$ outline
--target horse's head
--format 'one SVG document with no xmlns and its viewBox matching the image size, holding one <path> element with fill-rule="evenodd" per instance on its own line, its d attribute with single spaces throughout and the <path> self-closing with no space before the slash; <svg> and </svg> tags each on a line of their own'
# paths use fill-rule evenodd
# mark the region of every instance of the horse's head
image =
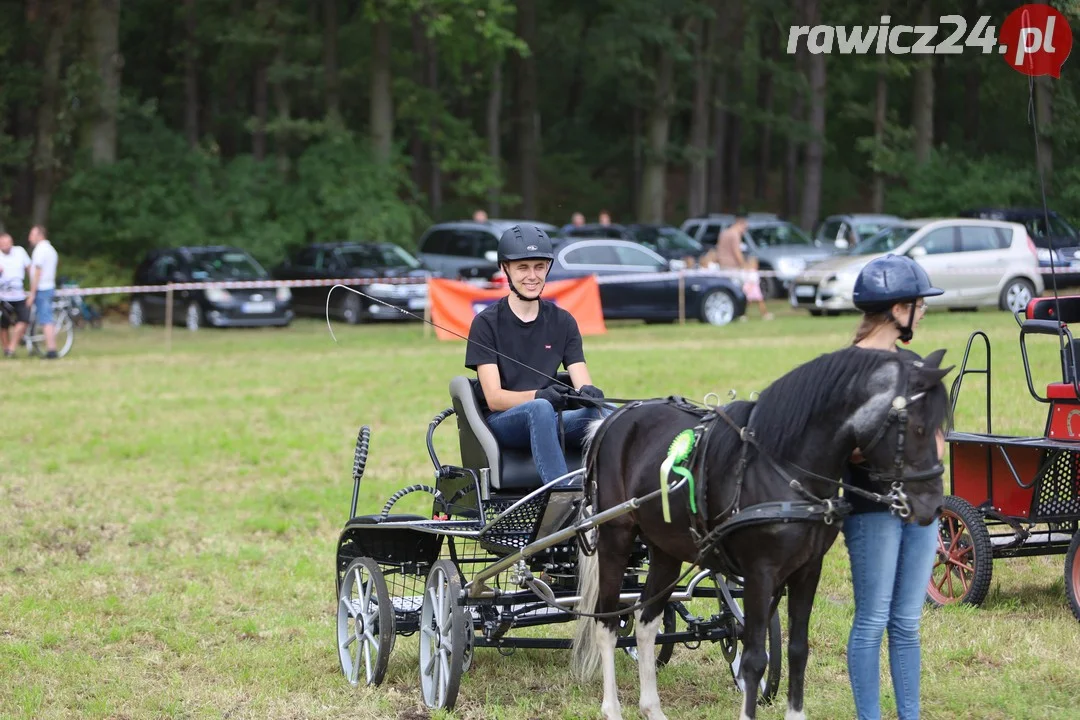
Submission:
<svg viewBox="0 0 1080 720">
<path fill-rule="evenodd" d="M 901 362 L 895 371 L 885 365 L 862 390 L 867 394 L 865 401 L 852 417 L 850 426 L 875 486 L 875 492 L 893 495 L 893 509 L 907 519 L 926 525 L 933 521 L 943 502 L 942 468 L 939 450 L 943 447 L 943 435 L 949 414 L 948 393 L 942 380 L 954 367 L 940 368 L 945 353 L 943 349 L 929 354 L 923 361 Z"/>
</svg>

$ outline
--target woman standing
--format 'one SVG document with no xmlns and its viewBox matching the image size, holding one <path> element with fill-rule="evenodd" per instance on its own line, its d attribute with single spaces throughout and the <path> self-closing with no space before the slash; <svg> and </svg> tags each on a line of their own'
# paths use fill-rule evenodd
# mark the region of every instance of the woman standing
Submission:
<svg viewBox="0 0 1080 720">
<path fill-rule="evenodd" d="M 847 648 L 848 669 L 858 720 L 878 720 L 880 716 L 879 654 L 884 632 L 888 630 L 889 663 L 899 720 L 914 720 L 920 716 L 920 647 L 919 628 L 925 596 L 937 549 L 938 522 L 923 526 L 901 519 L 885 506 L 852 494 L 846 495 L 854 510 L 843 522 L 843 531 L 850 560 L 856 610 Z M 855 283 L 853 297 L 855 306 L 864 313 L 853 343 L 862 348 L 898 352 L 914 361 L 922 359 L 916 353 L 897 347 L 897 342 L 909 343 L 925 311 L 925 297 L 941 295 L 943 290 L 933 287 L 924 269 L 909 257 L 890 254 L 866 264 Z M 874 490 L 857 449 L 848 468 L 846 481 L 867 490 Z M 938 430 L 938 455 L 944 453 L 944 435 Z"/>
</svg>

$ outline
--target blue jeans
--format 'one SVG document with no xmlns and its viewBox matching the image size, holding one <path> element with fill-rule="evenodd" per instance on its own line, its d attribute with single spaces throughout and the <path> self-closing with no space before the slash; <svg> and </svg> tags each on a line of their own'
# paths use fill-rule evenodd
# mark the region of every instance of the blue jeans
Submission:
<svg viewBox="0 0 1080 720">
<path fill-rule="evenodd" d="M 528 401 L 505 411 L 493 412 L 487 418 L 487 423 L 500 446 L 531 450 L 537 469 L 544 484 L 568 473 L 564 455 L 560 446 L 557 415 L 552 405 L 546 399 Z M 588 422 L 610 414 L 612 410 L 591 407 L 563 411 L 562 418 L 566 447 L 581 446 Z"/>
<path fill-rule="evenodd" d="M 47 289 L 45 290 L 38 290 L 35 299 L 36 322 L 40 325 L 50 325 L 54 323 L 54 317 L 52 304 L 54 293 L 54 289 Z"/>
<path fill-rule="evenodd" d="M 884 631 L 888 629 L 889 663 L 899 720 L 916 720 L 920 712 L 920 669 L 921 663 L 919 629 L 922 611 L 937 549 L 938 525 L 936 521 L 925 527 L 903 522 L 890 512 L 865 512 L 851 515 L 844 519 L 843 530 L 850 560 L 855 602 L 855 615 L 847 646 L 847 664 L 858 720 L 876 720 L 880 719 L 879 654 Z"/>
</svg>

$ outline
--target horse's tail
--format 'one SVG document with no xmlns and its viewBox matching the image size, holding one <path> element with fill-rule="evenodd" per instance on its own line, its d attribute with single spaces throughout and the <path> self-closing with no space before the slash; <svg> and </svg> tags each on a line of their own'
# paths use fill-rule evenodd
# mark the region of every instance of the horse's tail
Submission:
<svg viewBox="0 0 1080 720">
<path fill-rule="evenodd" d="M 594 676 L 600 665 L 600 651 L 595 641 L 596 620 L 588 617 L 578 617 L 572 647 L 571 668 L 573 675 L 581 681 L 586 681 Z M 595 611 L 599 594 L 599 572 L 598 553 L 587 554 L 579 548 L 578 565 L 578 589 L 579 601 L 574 609 L 591 614 Z M 586 532 L 588 543 L 593 544 L 597 543 L 598 531 L 594 528 Z"/>
</svg>

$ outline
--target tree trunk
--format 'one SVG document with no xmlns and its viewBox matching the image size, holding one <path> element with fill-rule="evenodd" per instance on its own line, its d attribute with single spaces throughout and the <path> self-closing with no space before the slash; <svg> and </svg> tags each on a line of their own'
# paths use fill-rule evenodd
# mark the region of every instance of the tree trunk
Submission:
<svg viewBox="0 0 1080 720">
<path fill-rule="evenodd" d="M 31 219 L 34 224 L 47 224 L 54 189 L 55 169 L 55 135 L 57 127 L 58 106 L 60 86 L 60 71 L 65 30 L 71 16 L 71 0 L 58 0 L 49 13 L 48 3 L 45 7 L 48 26 L 41 77 L 41 94 L 37 114 L 37 133 L 34 157 L 34 192 Z"/>
<path fill-rule="evenodd" d="M 730 19 L 732 14 L 731 5 L 728 0 L 717 0 L 714 7 L 715 17 L 709 43 L 713 52 L 710 59 L 714 66 L 713 75 L 714 89 L 710 104 L 711 118 L 712 154 L 708 164 L 707 212 L 720 212 L 724 209 L 726 164 L 728 132 L 727 130 L 728 118 L 726 107 L 728 100 L 728 69 L 732 59 L 727 47 L 733 34 Z"/>
<path fill-rule="evenodd" d="M 734 212 L 738 212 L 742 205 L 741 196 L 741 136 L 742 124 L 741 111 L 735 109 L 742 100 L 743 77 L 742 58 L 744 43 L 745 16 L 742 1 L 732 4 L 732 16 L 733 38 L 729 44 L 731 75 L 730 83 L 728 88 L 729 100 L 727 104 L 727 124 L 728 140 L 726 146 L 727 179 L 725 184 L 728 191 L 728 206 Z"/>
<path fill-rule="evenodd" d="M 803 193 L 801 201 L 800 224 L 806 230 L 813 231 L 820 214 L 824 157 L 826 86 L 826 55 L 822 53 L 809 55 L 807 64 L 810 89 L 809 118 L 811 136 L 807 144 L 804 171 Z M 808 25 L 819 24 L 820 10 L 819 0 L 807 0 Z"/>
<path fill-rule="evenodd" d="M 697 19 L 694 25 L 694 84 L 689 143 L 689 193 L 688 212 L 692 218 L 706 213 L 707 203 L 709 107 L 709 92 L 711 85 L 711 65 L 707 32 L 707 26 L 703 20 Z"/>
<path fill-rule="evenodd" d="M 759 71 L 758 80 L 757 106 L 763 117 L 759 125 L 758 153 L 754 181 L 754 198 L 758 201 L 764 201 L 768 194 L 768 178 L 771 164 L 772 114 L 774 102 L 774 85 L 773 68 L 764 65 Z M 776 23 L 767 15 L 761 29 L 760 58 L 771 59 L 777 55 L 779 40 L 779 29 Z"/>
<path fill-rule="evenodd" d="M 438 115 L 432 112 L 429 116 L 429 135 L 432 139 L 429 144 L 430 154 L 430 202 L 432 215 L 438 218 L 443 200 L 441 159 L 439 145 L 432 140 L 438 135 Z M 427 51 L 426 82 L 432 97 L 439 97 L 438 56 L 438 49 L 436 41 L 432 39 L 427 44 Z"/>
<path fill-rule="evenodd" d="M 409 152 L 412 159 L 411 174 L 413 184 L 422 191 L 426 188 L 429 175 L 427 148 L 424 141 L 422 122 L 421 118 L 414 118 L 412 135 L 410 141 L 410 148 Z M 423 21 L 419 13 L 413 13 L 411 20 L 411 33 L 413 57 L 419 60 L 412 64 L 412 78 L 417 87 L 426 87 L 427 65 L 426 61 L 428 41 Z"/>
<path fill-rule="evenodd" d="M 1038 155 L 1037 160 L 1043 174 L 1046 193 L 1051 194 L 1053 171 L 1053 105 L 1055 90 L 1054 82 L 1048 75 L 1034 78 L 1035 92 L 1035 110 L 1038 135 Z"/>
<path fill-rule="evenodd" d="M 266 125 L 268 113 L 268 90 L 267 67 L 265 60 L 260 60 L 255 70 L 254 81 L 254 107 L 256 122 L 253 130 L 252 149 L 254 159 L 260 162 L 265 158 L 266 150 Z"/>
<path fill-rule="evenodd" d="M 917 163 L 922 164 L 928 161 L 933 144 L 934 88 L 933 56 L 920 56 L 914 75 L 914 97 L 912 117 L 915 134 L 914 150 Z M 920 8 L 919 25 L 928 25 L 932 23 L 930 2 L 924 2 Z"/>
<path fill-rule="evenodd" d="M 643 181 L 643 169 L 644 165 L 643 154 L 643 144 L 641 139 L 642 127 L 642 110 L 639 104 L 635 103 L 631 111 L 631 131 L 632 153 L 631 181 L 628 188 L 629 194 L 629 206 L 636 211 L 641 205 L 641 189 Z"/>
<path fill-rule="evenodd" d="M 798 187 L 798 171 L 801 142 L 794 133 L 789 133 L 786 143 L 783 177 L 783 216 L 792 218 L 797 215 L 800 201 Z M 798 83 L 806 71 L 808 54 L 804 43 L 800 43 L 795 56 L 796 83 L 791 104 L 790 117 L 794 123 L 802 123 L 805 118 L 805 91 Z M 808 0 L 795 0 L 795 25 L 807 25 L 806 4 Z"/>
<path fill-rule="evenodd" d="M 486 126 L 489 161 L 496 176 L 496 182 L 488 189 L 488 211 L 491 217 L 498 217 L 501 211 L 500 205 L 501 185 L 501 139 L 500 122 L 502 99 L 502 59 L 498 58 L 493 64 L 491 82 L 489 90 L 486 117 Z"/>
<path fill-rule="evenodd" d="M 285 38 L 281 36 L 278 40 L 279 44 L 275 57 L 274 65 L 276 69 L 273 85 L 273 92 L 277 115 L 278 124 L 275 132 L 275 147 L 279 172 L 283 175 L 288 174 L 289 164 L 289 132 L 288 128 L 291 112 L 291 103 L 284 75 L 285 58 L 283 46 Z"/>
<path fill-rule="evenodd" d="M 24 161 L 18 163 L 16 170 L 12 201 L 13 214 L 19 217 L 31 216 L 34 198 L 33 191 L 34 165 L 27 156 Z M 37 25 L 41 22 L 39 0 L 27 0 L 25 11 L 25 24 L 21 39 L 22 47 L 21 51 L 22 59 L 27 67 L 38 67 L 41 63 L 39 55 L 40 44 L 33 40 L 38 37 Z M 36 106 L 30 99 L 24 98 L 19 100 L 14 113 L 15 125 L 14 129 L 16 142 L 25 143 L 27 148 L 32 148 L 34 143 Z"/>
<path fill-rule="evenodd" d="M 99 80 L 89 104 L 89 123 L 87 129 L 87 138 L 94 166 L 115 163 L 117 146 L 117 121 L 122 60 L 119 50 L 119 19 L 121 0 L 94 0 L 88 6 L 90 48 L 88 59 L 97 70 Z"/>
<path fill-rule="evenodd" d="M 663 223 L 666 195 L 667 151 L 674 84 L 674 59 L 672 54 L 664 45 L 659 45 L 656 51 L 656 76 L 653 96 L 648 115 L 646 131 L 647 143 L 645 152 L 641 199 L 642 203 L 639 213 L 642 223 Z"/>
<path fill-rule="evenodd" d="M 585 16 L 580 31 L 576 51 L 577 51 L 567 96 L 567 104 L 563 117 L 570 118 L 574 117 L 577 113 L 586 84 L 584 76 L 584 66 L 589 53 L 589 47 L 587 39 L 594 17 L 593 13 L 589 12 L 587 5 L 581 4 Z"/>
<path fill-rule="evenodd" d="M 199 141 L 199 103 L 198 80 L 196 0 L 184 0 L 185 40 L 184 56 L 185 60 L 185 134 L 190 148 L 197 148 Z"/>
<path fill-rule="evenodd" d="M 381 163 L 388 164 L 392 155 L 394 119 L 394 110 L 391 83 L 391 51 L 392 29 L 388 17 L 381 16 L 376 21 L 373 28 L 373 49 L 371 82 L 370 131 L 376 160 Z"/>
<path fill-rule="evenodd" d="M 879 149 L 884 145 L 885 136 L 888 102 L 888 74 L 883 60 L 877 74 L 874 125 L 874 132 L 875 146 Z M 875 170 L 873 175 L 872 198 L 872 210 L 876 213 L 884 213 L 885 177 L 883 172 Z"/>
<path fill-rule="evenodd" d="M 518 103 L 519 107 L 518 128 L 519 171 L 521 175 L 522 214 L 526 218 L 534 218 L 537 213 L 537 167 L 538 163 L 537 122 L 538 107 L 536 61 L 536 0 L 517 0 L 518 19 L 517 34 L 530 50 L 527 57 L 518 57 L 517 69 Z"/>
<path fill-rule="evenodd" d="M 344 125 L 340 108 L 340 91 L 338 65 L 338 33 L 337 0 L 323 0 L 324 52 L 323 56 L 325 91 L 326 114 L 329 125 L 336 130 L 342 129 Z"/>
</svg>

